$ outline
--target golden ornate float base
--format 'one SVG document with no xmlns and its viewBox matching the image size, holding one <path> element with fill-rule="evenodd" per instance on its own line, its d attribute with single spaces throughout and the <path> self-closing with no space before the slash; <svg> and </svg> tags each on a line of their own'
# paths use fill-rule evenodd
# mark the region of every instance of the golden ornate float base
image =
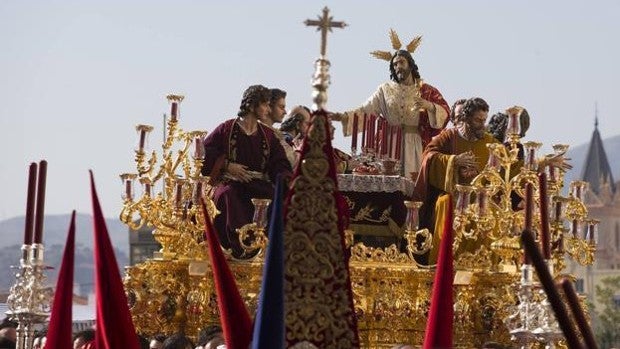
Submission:
<svg viewBox="0 0 620 349">
<path fill-rule="evenodd" d="M 365 348 L 389 348 L 398 343 L 422 344 L 429 309 L 434 270 L 419 268 L 403 254 L 395 253 L 375 254 L 369 253 L 365 259 L 357 255 L 350 262 L 351 276 L 361 344 Z M 206 260 L 150 260 L 126 269 L 125 287 L 128 294 L 134 323 L 138 332 L 148 336 L 158 333 L 170 334 L 181 330 L 191 336 L 196 336 L 201 328 L 219 322 L 217 303 L 210 265 Z M 518 274 L 482 271 L 459 271 L 456 276 L 454 289 L 455 303 L 454 338 L 456 347 L 480 347 L 486 340 L 509 344 L 511 339 L 501 319 L 505 319 L 516 302 L 516 292 L 514 288 L 518 283 Z M 235 276 L 241 292 L 252 315 L 256 307 L 262 273 L 262 261 L 247 262 L 231 260 L 229 264 Z"/>
</svg>

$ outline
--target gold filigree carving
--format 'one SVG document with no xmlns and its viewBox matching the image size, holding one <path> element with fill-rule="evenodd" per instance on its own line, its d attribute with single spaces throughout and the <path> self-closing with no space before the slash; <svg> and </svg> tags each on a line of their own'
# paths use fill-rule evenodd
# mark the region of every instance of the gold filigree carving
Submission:
<svg viewBox="0 0 620 349">
<path fill-rule="evenodd" d="M 393 244 L 384 249 L 380 248 L 367 247 L 362 243 L 358 243 L 351 247 L 351 262 L 388 263 L 410 263 L 414 262 L 408 255 L 400 252 L 396 245 Z"/>
<path fill-rule="evenodd" d="M 491 270 L 492 264 L 492 251 L 488 250 L 483 244 L 478 250 L 473 253 L 469 252 L 464 252 L 457 255 L 456 258 L 455 265 L 457 269 L 470 270 Z"/>
<path fill-rule="evenodd" d="M 367 205 L 359 210 L 358 211 L 355 216 L 350 219 L 351 222 L 359 222 L 364 221 L 368 222 L 383 223 L 387 222 L 390 218 L 390 216 L 392 209 L 391 205 L 386 208 L 378 214 L 379 210 L 375 208 L 371 207 L 371 204 L 367 204 Z"/>
</svg>

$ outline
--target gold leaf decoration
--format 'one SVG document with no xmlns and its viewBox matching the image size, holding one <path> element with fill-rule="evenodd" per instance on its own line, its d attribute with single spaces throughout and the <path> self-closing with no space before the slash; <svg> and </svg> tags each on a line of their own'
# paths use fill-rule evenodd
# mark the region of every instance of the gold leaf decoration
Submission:
<svg viewBox="0 0 620 349">
<path fill-rule="evenodd" d="M 387 61 L 391 61 L 391 59 L 395 53 L 388 51 L 377 50 L 369 53 L 374 57 L 383 60 Z M 391 29 L 389 33 L 391 44 L 393 49 L 397 51 L 401 49 L 402 44 L 395 30 Z M 409 52 L 413 54 L 414 52 L 420 45 L 422 40 L 422 36 L 415 36 L 411 42 L 404 48 Z"/>
<path fill-rule="evenodd" d="M 393 49 L 398 50 L 402 47 L 402 44 L 395 30 L 391 29 L 389 34 L 390 36 L 390 40 L 392 44 Z"/>
<path fill-rule="evenodd" d="M 369 53 L 376 58 L 381 59 L 386 61 L 390 61 L 393 54 L 387 51 L 383 51 L 377 50 L 378 51 L 373 51 Z"/>
<path fill-rule="evenodd" d="M 415 51 L 419 46 L 420 45 L 422 40 L 422 36 L 416 36 L 406 47 L 407 51 L 411 53 L 415 52 Z"/>
</svg>

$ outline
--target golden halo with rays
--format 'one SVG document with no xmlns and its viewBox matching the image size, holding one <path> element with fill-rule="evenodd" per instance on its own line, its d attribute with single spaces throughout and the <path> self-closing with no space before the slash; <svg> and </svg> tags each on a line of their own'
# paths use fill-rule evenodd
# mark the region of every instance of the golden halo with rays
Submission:
<svg viewBox="0 0 620 349">
<path fill-rule="evenodd" d="M 393 50 L 397 50 L 401 50 L 402 44 L 395 30 L 390 29 L 389 35 Z M 386 61 L 390 61 L 394 53 L 387 51 L 376 50 L 369 53 L 376 58 L 381 59 Z M 415 36 L 411 41 L 406 47 L 405 49 L 412 54 L 419 46 L 421 44 L 422 36 Z"/>
</svg>

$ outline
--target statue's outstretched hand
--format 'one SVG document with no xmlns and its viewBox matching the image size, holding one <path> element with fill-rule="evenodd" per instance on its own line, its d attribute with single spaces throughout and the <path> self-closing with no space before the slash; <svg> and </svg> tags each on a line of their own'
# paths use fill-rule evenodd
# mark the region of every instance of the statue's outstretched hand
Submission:
<svg viewBox="0 0 620 349">
<path fill-rule="evenodd" d="M 343 118 L 344 113 L 333 112 L 331 113 L 329 113 L 328 116 L 334 121 L 341 121 Z"/>
</svg>

